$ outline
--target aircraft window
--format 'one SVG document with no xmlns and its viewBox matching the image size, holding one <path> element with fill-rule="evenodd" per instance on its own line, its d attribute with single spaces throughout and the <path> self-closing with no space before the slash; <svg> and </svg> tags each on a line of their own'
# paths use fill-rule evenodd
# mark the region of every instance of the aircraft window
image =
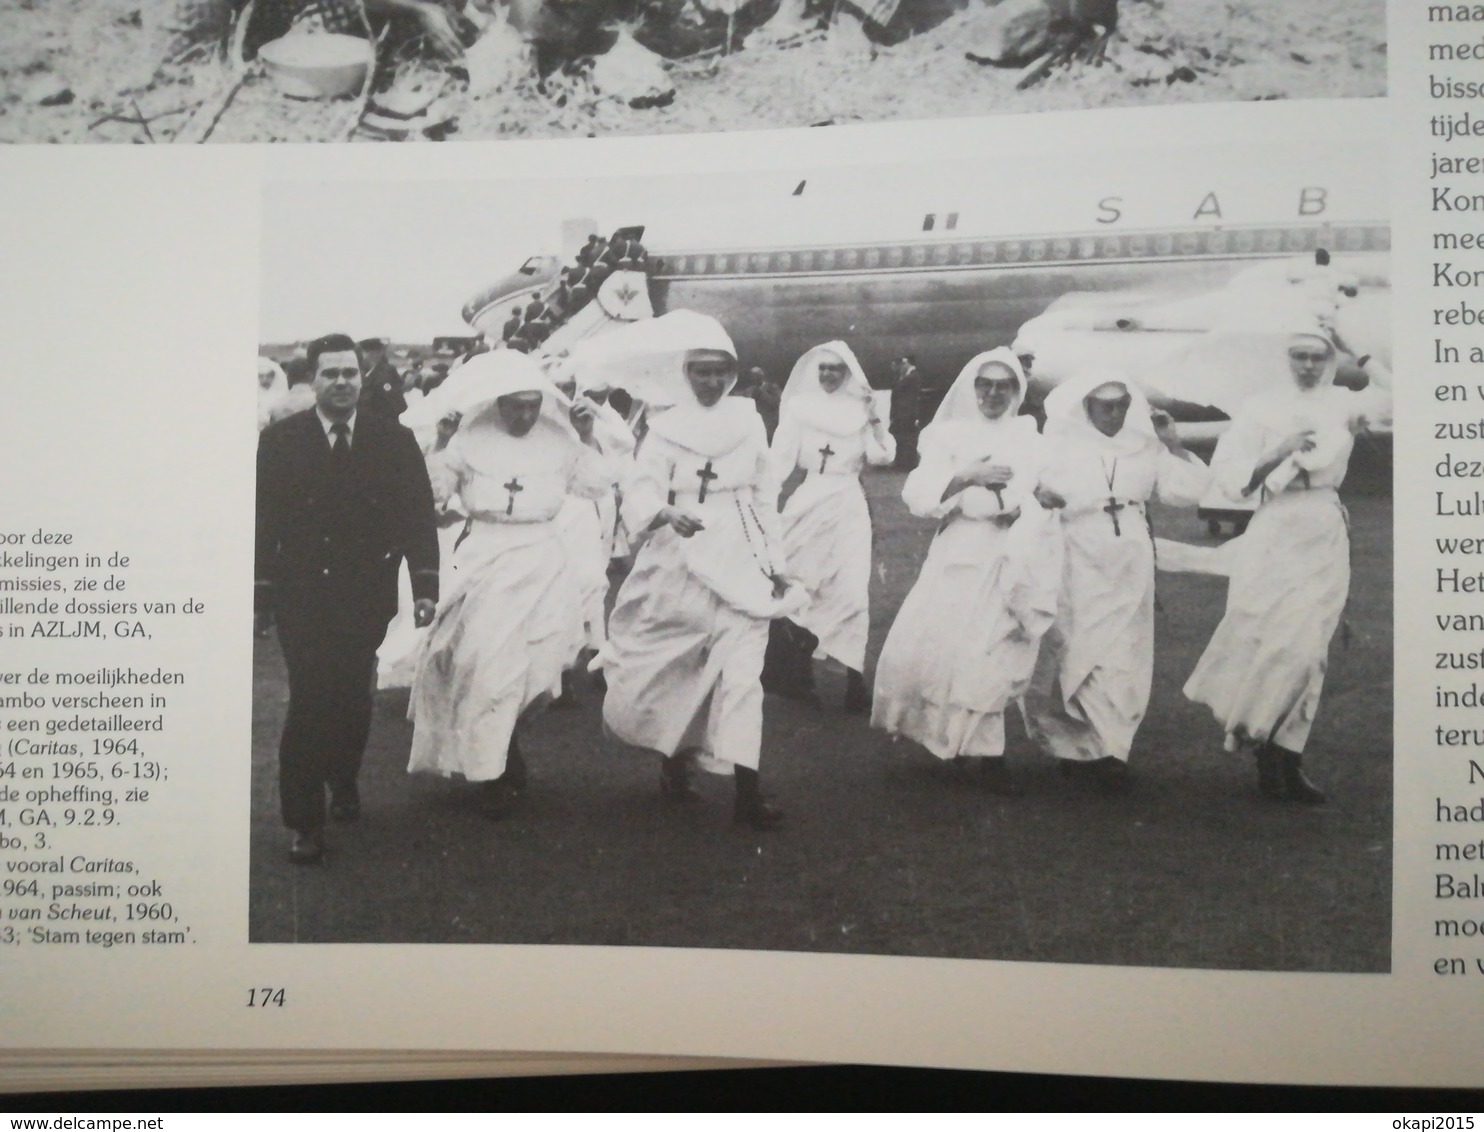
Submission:
<svg viewBox="0 0 1484 1132">
<path fill-rule="evenodd" d="M 886 253 L 886 261 L 889 267 L 900 267 L 904 261 L 905 251 L 901 246 L 895 246 L 888 249 Z"/>
<path fill-rule="evenodd" d="M 926 232 L 933 231 L 935 226 L 936 214 L 932 213 L 925 214 L 922 226 L 922 231 Z"/>
<path fill-rule="evenodd" d="M 975 244 L 964 242 L 955 245 L 956 251 L 956 262 L 963 265 L 972 264 L 975 259 Z"/>
<path fill-rule="evenodd" d="M 1383 227 L 1381 228 L 1373 229 L 1371 242 L 1373 247 L 1377 250 L 1390 250 L 1391 244 L 1391 233 L 1389 227 Z M 1358 246 L 1363 246 L 1364 238 L 1362 238 L 1362 243 Z"/>
<path fill-rule="evenodd" d="M 793 258 L 790 252 L 781 252 L 776 255 L 775 260 L 775 270 L 787 272 L 793 270 Z"/>
<path fill-rule="evenodd" d="M 1162 255 L 1168 255 L 1174 250 L 1174 238 L 1172 234 L 1165 233 L 1157 236 L 1155 246 L 1157 254 Z"/>
<path fill-rule="evenodd" d="M 1027 254 L 1028 258 L 1034 261 L 1039 261 L 1046 258 L 1047 250 L 1047 245 L 1045 240 L 1035 240 L 1030 242 L 1027 248 Z"/>
<path fill-rule="evenodd" d="M 1123 241 L 1121 237 L 1113 236 L 1103 238 L 1102 243 L 1103 255 L 1109 257 L 1121 257 L 1124 253 Z"/>
<path fill-rule="evenodd" d="M 875 268 L 880 265 L 881 257 L 881 250 L 878 248 L 872 248 L 865 251 L 864 263 L 867 268 Z"/>
<path fill-rule="evenodd" d="M 1078 241 L 1076 252 L 1077 258 L 1093 258 L 1097 253 L 1097 240 L 1092 237 L 1085 237 Z"/>
<path fill-rule="evenodd" d="M 993 262 L 997 258 L 998 250 L 998 246 L 995 242 L 987 241 L 979 245 L 977 250 L 978 254 L 977 257 L 980 262 L 989 263 Z"/>
<path fill-rule="evenodd" d="M 1054 241 L 1052 245 L 1052 258 L 1058 260 L 1065 260 L 1071 258 L 1072 252 L 1072 242 L 1068 239 L 1062 238 Z"/>
<path fill-rule="evenodd" d="M 840 263 L 842 267 L 849 269 L 857 267 L 859 260 L 859 254 L 856 249 L 844 249 L 840 255 Z"/>
<path fill-rule="evenodd" d="M 1227 251 L 1228 241 L 1228 233 L 1217 230 L 1208 232 L 1206 238 L 1207 251 L 1214 253 L 1221 253 Z"/>
<path fill-rule="evenodd" d="M 915 266 L 920 266 L 926 263 L 927 253 L 927 248 L 921 245 L 916 245 L 911 248 L 910 253 L 910 262 Z"/>
<path fill-rule="evenodd" d="M 1283 233 L 1279 230 L 1267 230 L 1262 233 L 1261 245 L 1264 252 L 1275 252 L 1281 249 L 1283 241 Z"/>
<path fill-rule="evenodd" d="M 1310 233 L 1300 229 L 1292 229 L 1287 234 L 1287 245 L 1289 250 L 1298 251 L 1308 250 L 1311 246 Z"/>
<path fill-rule="evenodd" d="M 941 265 L 946 264 L 950 261 L 953 246 L 945 244 L 934 245 L 932 252 L 933 263 Z"/>
<path fill-rule="evenodd" d="M 959 215 L 957 212 L 951 212 L 946 216 L 945 227 L 946 230 L 955 230 L 957 227 Z"/>
<path fill-rule="evenodd" d="M 1235 234 L 1235 246 L 1237 251 L 1243 253 L 1252 251 L 1256 245 L 1256 237 L 1255 233 L 1249 230 L 1243 230 Z"/>
<path fill-rule="evenodd" d="M 731 256 L 718 256 L 715 260 L 715 269 L 717 273 L 729 273 L 731 269 Z"/>
<path fill-rule="evenodd" d="M 1022 244 L 1018 241 L 1007 241 L 1002 247 L 1002 255 L 1005 260 L 1009 262 L 1014 262 L 1020 260 L 1022 253 Z"/>
<path fill-rule="evenodd" d="M 1147 238 L 1141 235 L 1137 235 L 1130 238 L 1129 245 L 1129 254 L 1133 256 L 1143 256 L 1148 254 L 1148 249 Z"/>
<path fill-rule="evenodd" d="M 1178 243 L 1181 254 L 1188 255 L 1197 253 L 1200 249 L 1200 233 L 1188 232 L 1180 235 Z"/>
</svg>

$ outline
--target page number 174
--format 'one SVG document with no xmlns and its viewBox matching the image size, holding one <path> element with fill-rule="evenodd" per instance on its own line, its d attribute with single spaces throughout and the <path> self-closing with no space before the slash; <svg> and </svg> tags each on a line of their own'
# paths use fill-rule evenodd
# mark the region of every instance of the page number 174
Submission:
<svg viewBox="0 0 1484 1132">
<path fill-rule="evenodd" d="M 258 987 L 248 988 L 246 1007 L 251 1008 L 284 1007 L 286 993 L 284 988 Z"/>
</svg>

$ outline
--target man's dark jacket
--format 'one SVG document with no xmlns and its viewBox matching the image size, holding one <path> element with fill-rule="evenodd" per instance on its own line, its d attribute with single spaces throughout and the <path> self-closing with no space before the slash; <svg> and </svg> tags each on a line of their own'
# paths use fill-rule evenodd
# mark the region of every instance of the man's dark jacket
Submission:
<svg viewBox="0 0 1484 1132">
<path fill-rule="evenodd" d="M 350 457 L 337 464 L 317 413 L 309 409 L 272 424 L 260 434 L 257 469 L 256 569 L 258 608 L 274 611 L 280 623 L 338 636 L 379 636 L 396 612 L 399 566 L 404 556 L 408 562 L 414 598 L 437 599 L 439 554 L 434 505 L 424 459 L 411 432 L 400 424 L 363 412 L 357 412 Z"/>
</svg>

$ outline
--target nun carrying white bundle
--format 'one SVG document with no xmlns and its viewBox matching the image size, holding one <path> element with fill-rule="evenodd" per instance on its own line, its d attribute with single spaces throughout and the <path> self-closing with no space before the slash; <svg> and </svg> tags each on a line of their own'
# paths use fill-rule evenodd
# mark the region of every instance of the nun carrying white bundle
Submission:
<svg viewBox="0 0 1484 1132">
<path fill-rule="evenodd" d="M 1034 498 L 1043 444 L 1033 417 L 1017 415 L 1026 391 L 1026 377 L 1014 352 L 1001 348 L 976 355 L 963 369 L 920 438 L 921 462 L 904 483 L 903 500 L 914 515 L 940 522 L 917 581 L 900 608 L 877 663 L 872 726 L 915 740 L 937 757 L 979 769 L 984 787 L 1005 795 L 1019 792 L 1005 770 L 1004 711 L 1026 689 L 1041 638 L 1051 621 L 1058 593 L 1060 538 L 1055 519 Z"/>
<path fill-rule="evenodd" d="M 872 557 L 872 522 L 859 477 L 865 465 L 889 465 L 895 457 L 895 441 L 876 411 L 872 390 L 849 345 L 835 340 L 807 351 L 796 363 L 782 393 L 779 425 L 771 446 L 770 471 L 778 487 L 797 473 L 803 477 L 780 510 L 784 547 L 791 573 L 807 592 L 808 602 L 791 620 L 817 640 L 817 648 L 780 663 L 784 636 L 770 643 L 769 664 L 764 673 L 764 688 L 795 698 L 814 698 L 812 658 L 833 660 L 846 668 L 846 711 L 867 712 L 870 704 L 863 677 L 869 625 L 869 591 Z"/>
<path fill-rule="evenodd" d="M 1272 799 L 1320 805 L 1326 796 L 1304 777 L 1301 762 L 1320 701 L 1330 645 L 1348 599 L 1350 572 L 1347 516 L 1337 492 L 1346 475 L 1355 434 L 1391 415 L 1390 377 L 1378 361 L 1368 363 L 1373 383 L 1361 392 L 1336 386 L 1337 354 L 1334 342 L 1316 327 L 1304 326 L 1285 338 L 1287 387 L 1255 395 L 1236 415 L 1213 453 L 1212 472 L 1229 493 L 1258 500 L 1258 508 L 1245 534 L 1231 544 L 1233 555 L 1225 615 L 1184 688 L 1187 698 L 1210 706 L 1225 731 L 1227 750 L 1247 750 L 1256 757 L 1260 794 Z"/>
<path fill-rule="evenodd" d="M 759 772 L 763 701 L 760 679 L 771 618 L 791 614 L 802 601 L 802 587 L 789 584 L 774 502 L 767 498 L 767 441 L 762 421 L 750 400 L 725 396 L 738 377 L 735 349 L 719 322 L 694 312 L 679 311 L 607 336 L 621 384 L 649 406 L 650 417 L 620 510 L 630 532 L 649 532 L 619 593 L 609 620 L 609 642 L 598 658 L 607 679 L 604 722 L 618 740 L 662 754 L 661 795 L 677 803 L 694 798 L 693 766 L 736 776 L 735 821 L 761 830 L 778 826 L 782 815 L 761 794 Z"/>
<path fill-rule="evenodd" d="M 1046 399 L 1046 456 L 1038 495 L 1046 506 L 1060 509 L 1064 544 L 1062 583 L 1055 624 L 1047 634 L 1024 705 L 1028 731 L 1069 772 L 1085 766 L 1110 793 L 1124 789 L 1132 744 L 1149 702 L 1153 674 L 1155 555 L 1146 509 L 1152 497 L 1177 506 L 1195 506 L 1209 483 L 1209 468 L 1182 446 L 1167 415 L 1160 413 L 1157 423 L 1142 392 L 1121 372 L 1091 371 L 1058 387 Z"/>
<path fill-rule="evenodd" d="M 470 522 L 454 557 L 453 584 L 439 608 L 418 663 L 408 714 L 415 724 L 409 770 L 461 776 L 480 785 L 485 814 L 496 819 L 511 812 L 527 779 L 516 730 L 560 692 L 562 672 L 575 656 L 583 635 L 583 600 L 555 518 L 570 494 L 598 498 L 611 489 L 615 473 L 593 445 L 592 412 L 568 401 L 524 354 L 503 350 L 474 357 L 459 370 L 461 397 L 450 409 L 459 421 L 439 460 L 430 461 L 435 498 L 440 502 L 457 493 Z"/>
</svg>

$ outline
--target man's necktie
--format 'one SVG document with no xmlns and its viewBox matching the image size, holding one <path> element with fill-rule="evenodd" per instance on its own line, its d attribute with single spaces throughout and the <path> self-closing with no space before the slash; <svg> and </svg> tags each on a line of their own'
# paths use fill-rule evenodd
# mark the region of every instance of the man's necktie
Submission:
<svg viewBox="0 0 1484 1132">
<path fill-rule="evenodd" d="M 331 450 L 332 458 L 337 466 L 342 467 L 348 465 L 351 451 L 350 434 L 348 425 L 343 422 L 332 424 L 331 432 L 332 436 Z"/>
</svg>

